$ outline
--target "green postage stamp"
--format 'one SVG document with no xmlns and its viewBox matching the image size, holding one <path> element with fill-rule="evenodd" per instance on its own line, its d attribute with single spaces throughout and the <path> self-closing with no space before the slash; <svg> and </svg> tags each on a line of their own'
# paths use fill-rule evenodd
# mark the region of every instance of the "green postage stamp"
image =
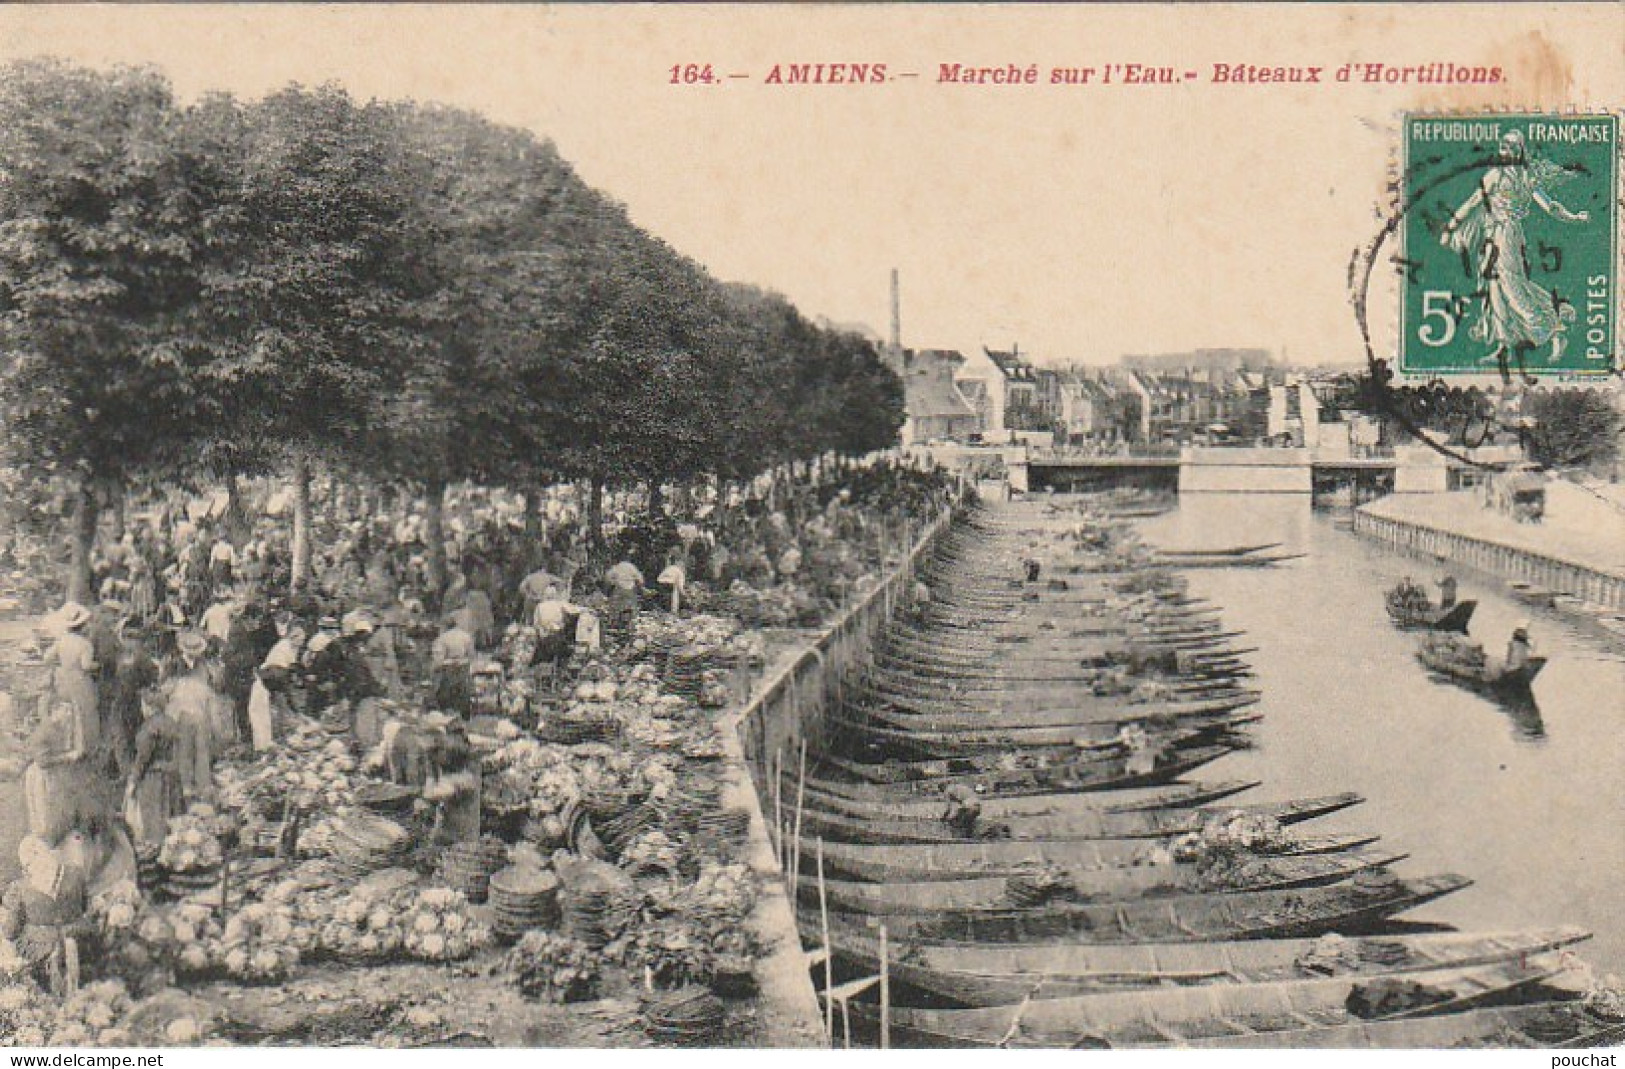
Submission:
<svg viewBox="0 0 1625 1069">
<path fill-rule="evenodd" d="M 1512 374 L 1565 378 L 1608 375 L 1616 366 L 1618 345 L 1618 213 L 1619 119 L 1614 115 L 1487 114 L 1407 117 L 1404 124 L 1399 369 L 1409 375 Z"/>
</svg>

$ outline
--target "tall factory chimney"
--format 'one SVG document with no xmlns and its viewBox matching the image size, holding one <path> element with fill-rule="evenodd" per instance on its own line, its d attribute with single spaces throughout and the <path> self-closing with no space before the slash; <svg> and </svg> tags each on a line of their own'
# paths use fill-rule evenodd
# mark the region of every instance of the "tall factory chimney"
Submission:
<svg viewBox="0 0 1625 1069">
<path fill-rule="evenodd" d="M 900 290 L 899 271 L 893 267 L 890 278 L 891 320 L 890 345 L 895 357 L 900 360 L 902 350 L 901 341 L 900 308 Z"/>
</svg>

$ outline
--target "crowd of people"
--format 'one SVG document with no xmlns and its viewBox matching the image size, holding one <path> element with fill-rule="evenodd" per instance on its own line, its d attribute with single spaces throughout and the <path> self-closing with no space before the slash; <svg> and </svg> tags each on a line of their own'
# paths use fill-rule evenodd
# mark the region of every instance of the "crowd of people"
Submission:
<svg viewBox="0 0 1625 1069">
<path fill-rule="evenodd" d="M 606 538 L 594 538 L 573 487 L 546 491 L 539 508 L 503 491 L 463 486 L 449 494 L 444 512 L 446 578 L 436 583 L 423 503 L 403 501 L 389 508 L 339 493 L 319 520 L 311 582 L 291 591 L 286 515 L 270 499 L 249 518 L 175 500 L 155 502 L 100 547 L 94 565 L 97 605 L 67 604 L 47 619 L 45 661 L 23 779 L 27 832 L 18 853 L 22 873 L 0 905 L 0 935 L 47 986 L 63 983 L 68 939 L 90 896 L 135 876 L 182 814 L 217 800 L 217 764 L 272 755 L 291 731 L 316 723 L 387 778 L 417 790 L 435 815 L 436 836 L 446 844 L 480 836 L 478 758 L 464 728 L 475 711 L 476 673 L 514 627 L 533 628 L 537 679 L 567 689 L 581 664 L 614 657 L 629 641 L 640 612 L 681 613 L 724 606 L 731 590 L 778 591 L 797 606 L 803 623 L 830 615 L 918 524 L 937 514 L 955 491 L 950 477 L 889 460 L 866 466 L 822 465 L 797 479 L 765 480 L 738 491 L 685 493 L 670 511 L 629 496 L 608 502 Z"/>
</svg>

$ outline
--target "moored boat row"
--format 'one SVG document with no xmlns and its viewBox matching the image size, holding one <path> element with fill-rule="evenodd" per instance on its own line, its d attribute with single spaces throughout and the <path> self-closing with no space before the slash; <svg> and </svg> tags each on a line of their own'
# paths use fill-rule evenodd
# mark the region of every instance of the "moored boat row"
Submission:
<svg viewBox="0 0 1625 1069">
<path fill-rule="evenodd" d="M 1456 873 L 1402 875 L 1394 869 L 1406 856 L 1380 847 L 1376 833 L 1316 831 L 1313 820 L 1361 803 L 1350 792 L 1271 803 L 1236 802 L 1255 782 L 1188 782 L 1184 776 L 1249 744 L 1246 731 L 1257 718 L 1242 633 L 1226 630 L 1215 607 L 1191 596 L 1175 568 L 1274 564 L 1291 557 L 1274 545 L 1148 551 L 1116 517 L 1067 504 L 1031 503 L 974 512 L 942 536 L 920 574 L 930 596 L 892 623 L 862 675 L 843 681 L 840 701 L 821 716 L 822 736 L 799 770 L 780 770 L 781 805 L 794 808 L 796 892 L 802 934 L 833 979 L 887 972 L 888 1012 L 834 991 L 859 1027 L 888 1021 L 893 1043 L 928 1046 L 1221 1045 L 1254 1037 L 1285 1046 L 1381 1044 L 1422 1014 L 1461 1020 L 1469 1038 L 1540 1021 L 1523 1004 L 1568 1024 L 1567 1043 L 1608 1036 L 1608 1022 L 1574 1000 L 1567 947 L 1589 937 L 1578 929 L 1483 934 L 1408 930 L 1399 915 L 1472 884 Z"/>
</svg>

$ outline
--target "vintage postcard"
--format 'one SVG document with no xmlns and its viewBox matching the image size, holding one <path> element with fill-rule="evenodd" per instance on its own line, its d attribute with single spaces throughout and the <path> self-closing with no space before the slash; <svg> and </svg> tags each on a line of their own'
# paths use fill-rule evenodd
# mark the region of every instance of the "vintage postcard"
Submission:
<svg viewBox="0 0 1625 1069">
<path fill-rule="evenodd" d="M 17 1065 L 158 1066 L 270 1047 L 373 1060 L 403 1049 L 632 1051 L 662 1061 L 712 1049 L 1023 1048 L 1148 1051 L 1169 1062 L 1315 1050 L 1533 1050 L 1547 1068 L 1611 1065 L 1625 1036 L 1625 403 L 1620 292 L 1625 6 L 1583 4 L 233 4 L 0 6 L 0 1041 Z"/>
</svg>

